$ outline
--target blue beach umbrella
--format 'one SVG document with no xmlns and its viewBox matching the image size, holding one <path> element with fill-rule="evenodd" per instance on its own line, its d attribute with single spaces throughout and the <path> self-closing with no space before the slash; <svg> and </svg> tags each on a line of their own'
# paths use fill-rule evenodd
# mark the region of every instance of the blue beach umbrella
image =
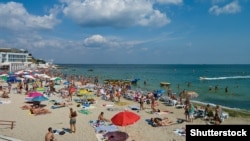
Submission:
<svg viewBox="0 0 250 141">
<path fill-rule="evenodd" d="M 31 100 L 34 102 L 38 102 L 50 100 L 46 97 L 44 96 L 38 96 L 36 97 L 35 97 Z"/>
<path fill-rule="evenodd" d="M 67 81 L 62 84 L 66 85 L 69 85 L 71 83 Z"/>
</svg>

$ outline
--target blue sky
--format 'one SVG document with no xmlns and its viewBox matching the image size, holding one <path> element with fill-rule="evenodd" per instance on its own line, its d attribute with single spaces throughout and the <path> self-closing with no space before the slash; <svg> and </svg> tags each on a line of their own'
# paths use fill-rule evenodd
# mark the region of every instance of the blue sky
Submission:
<svg viewBox="0 0 250 141">
<path fill-rule="evenodd" d="M 55 63 L 80 64 L 250 64 L 250 0 L 15 0 L 11 1 L 7 0 L 0 0 L 0 48 L 10 47 L 14 48 L 27 49 L 34 57 L 46 60 L 53 59 Z"/>
</svg>

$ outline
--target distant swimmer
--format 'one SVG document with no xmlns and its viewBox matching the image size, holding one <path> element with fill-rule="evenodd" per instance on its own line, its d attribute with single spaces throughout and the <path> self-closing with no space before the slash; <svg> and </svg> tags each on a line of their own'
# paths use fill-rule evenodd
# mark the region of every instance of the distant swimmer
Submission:
<svg viewBox="0 0 250 141">
<path fill-rule="evenodd" d="M 225 91 L 226 94 L 228 91 L 228 86 L 226 86 Z"/>
<path fill-rule="evenodd" d="M 212 86 L 210 86 L 209 89 L 209 91 L 212 91 Z"/>
<path fill-rule="evenodd" d="M 218 85 L 216 85 L 215 88 L 215 90 L 218 90 Z"/>
</svg>

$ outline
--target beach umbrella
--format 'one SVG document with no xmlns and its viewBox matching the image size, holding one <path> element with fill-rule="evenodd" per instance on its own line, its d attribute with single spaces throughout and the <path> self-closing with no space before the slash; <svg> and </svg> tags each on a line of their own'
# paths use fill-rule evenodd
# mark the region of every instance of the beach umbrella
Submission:
<svg viewBox="0 0 250 141">
<path fill-rule="evenodd" d="M 8 77 L 9 76 L 2 75 L 4 76 L 0 76 L 2 80 L 7 81 Z"/>
<path fill-rule="evenodd" d="M 90 92 L 86 89 L 80 89 L 79 91 L 78 89 L 77 96 L 83 96 L 87 99 L 88 98 L 92 98 L 94 93 L 92 92 Z"/>
<path fill-rule="evenodd" d="M 45 90 L 45 88 L 43 87 L 39 87 L 35 89 L 37 90 L 35 91 L 41 92 L 39 93 L 43 93 Z"/>
<path fill-rule="evenodd" d="M 105 135 L 104 133 L 104 137 L 108 138 L 109 141 L 126 141 L 128 138 L 128 134 L 126 132 L 118 131 L 113 131 L 109 132 L 108 131 Z"/>
<path fill-rule="evenodd" d="M 71 82 L 67 81 L 62 84 L 66 85 L 69 85 L 70 83 Z"/>
<path fill-rule="evenodd" d="M 43 94 L 39 92 L 30 92 L 28 95 L 28 97 L 32 97 L 35 98 L 33 97 L 43 96 Z"/>
<path fill-rule="evenodd" d="M 140 116 L 133 112 L 131 112 L 127 110 L 120 112 L 115 115 L 111 118 L 112 123 L 119 126 L 125 126 L 133 124 L 139 120 L 140 118 Z"/>
<path fill-rule="evenodd" d="M 32 101 L 35 102 L 40 102 L 50 100 L 48 98 L 42 95 L 43 96 L 38 96 L 33 98 Z"/>
<path fill-rule="evenodd" d="M 30 79 L 31 79 L 35 80 L 36 78 L 31 75 L 24 75 L 23 77 Z"/>
<path fill-rule="evenodd" d="M 56 81 L 60 81 L 62 79 L 59 77 L 52 77 L 54 78 L 50 78 L 50 80 Z"/>
</svg>

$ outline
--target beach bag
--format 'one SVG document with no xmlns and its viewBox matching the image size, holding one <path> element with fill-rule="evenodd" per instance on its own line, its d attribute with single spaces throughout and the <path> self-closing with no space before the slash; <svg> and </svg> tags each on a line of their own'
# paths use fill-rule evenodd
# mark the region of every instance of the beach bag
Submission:
<svg viewBox="0 0 250 141">
<path fill-rule="evenodd" d="M 65 131 L 61 131 L 60 130 L 59 135 L 64 135 L 65 133 Z"/>
</svg>

